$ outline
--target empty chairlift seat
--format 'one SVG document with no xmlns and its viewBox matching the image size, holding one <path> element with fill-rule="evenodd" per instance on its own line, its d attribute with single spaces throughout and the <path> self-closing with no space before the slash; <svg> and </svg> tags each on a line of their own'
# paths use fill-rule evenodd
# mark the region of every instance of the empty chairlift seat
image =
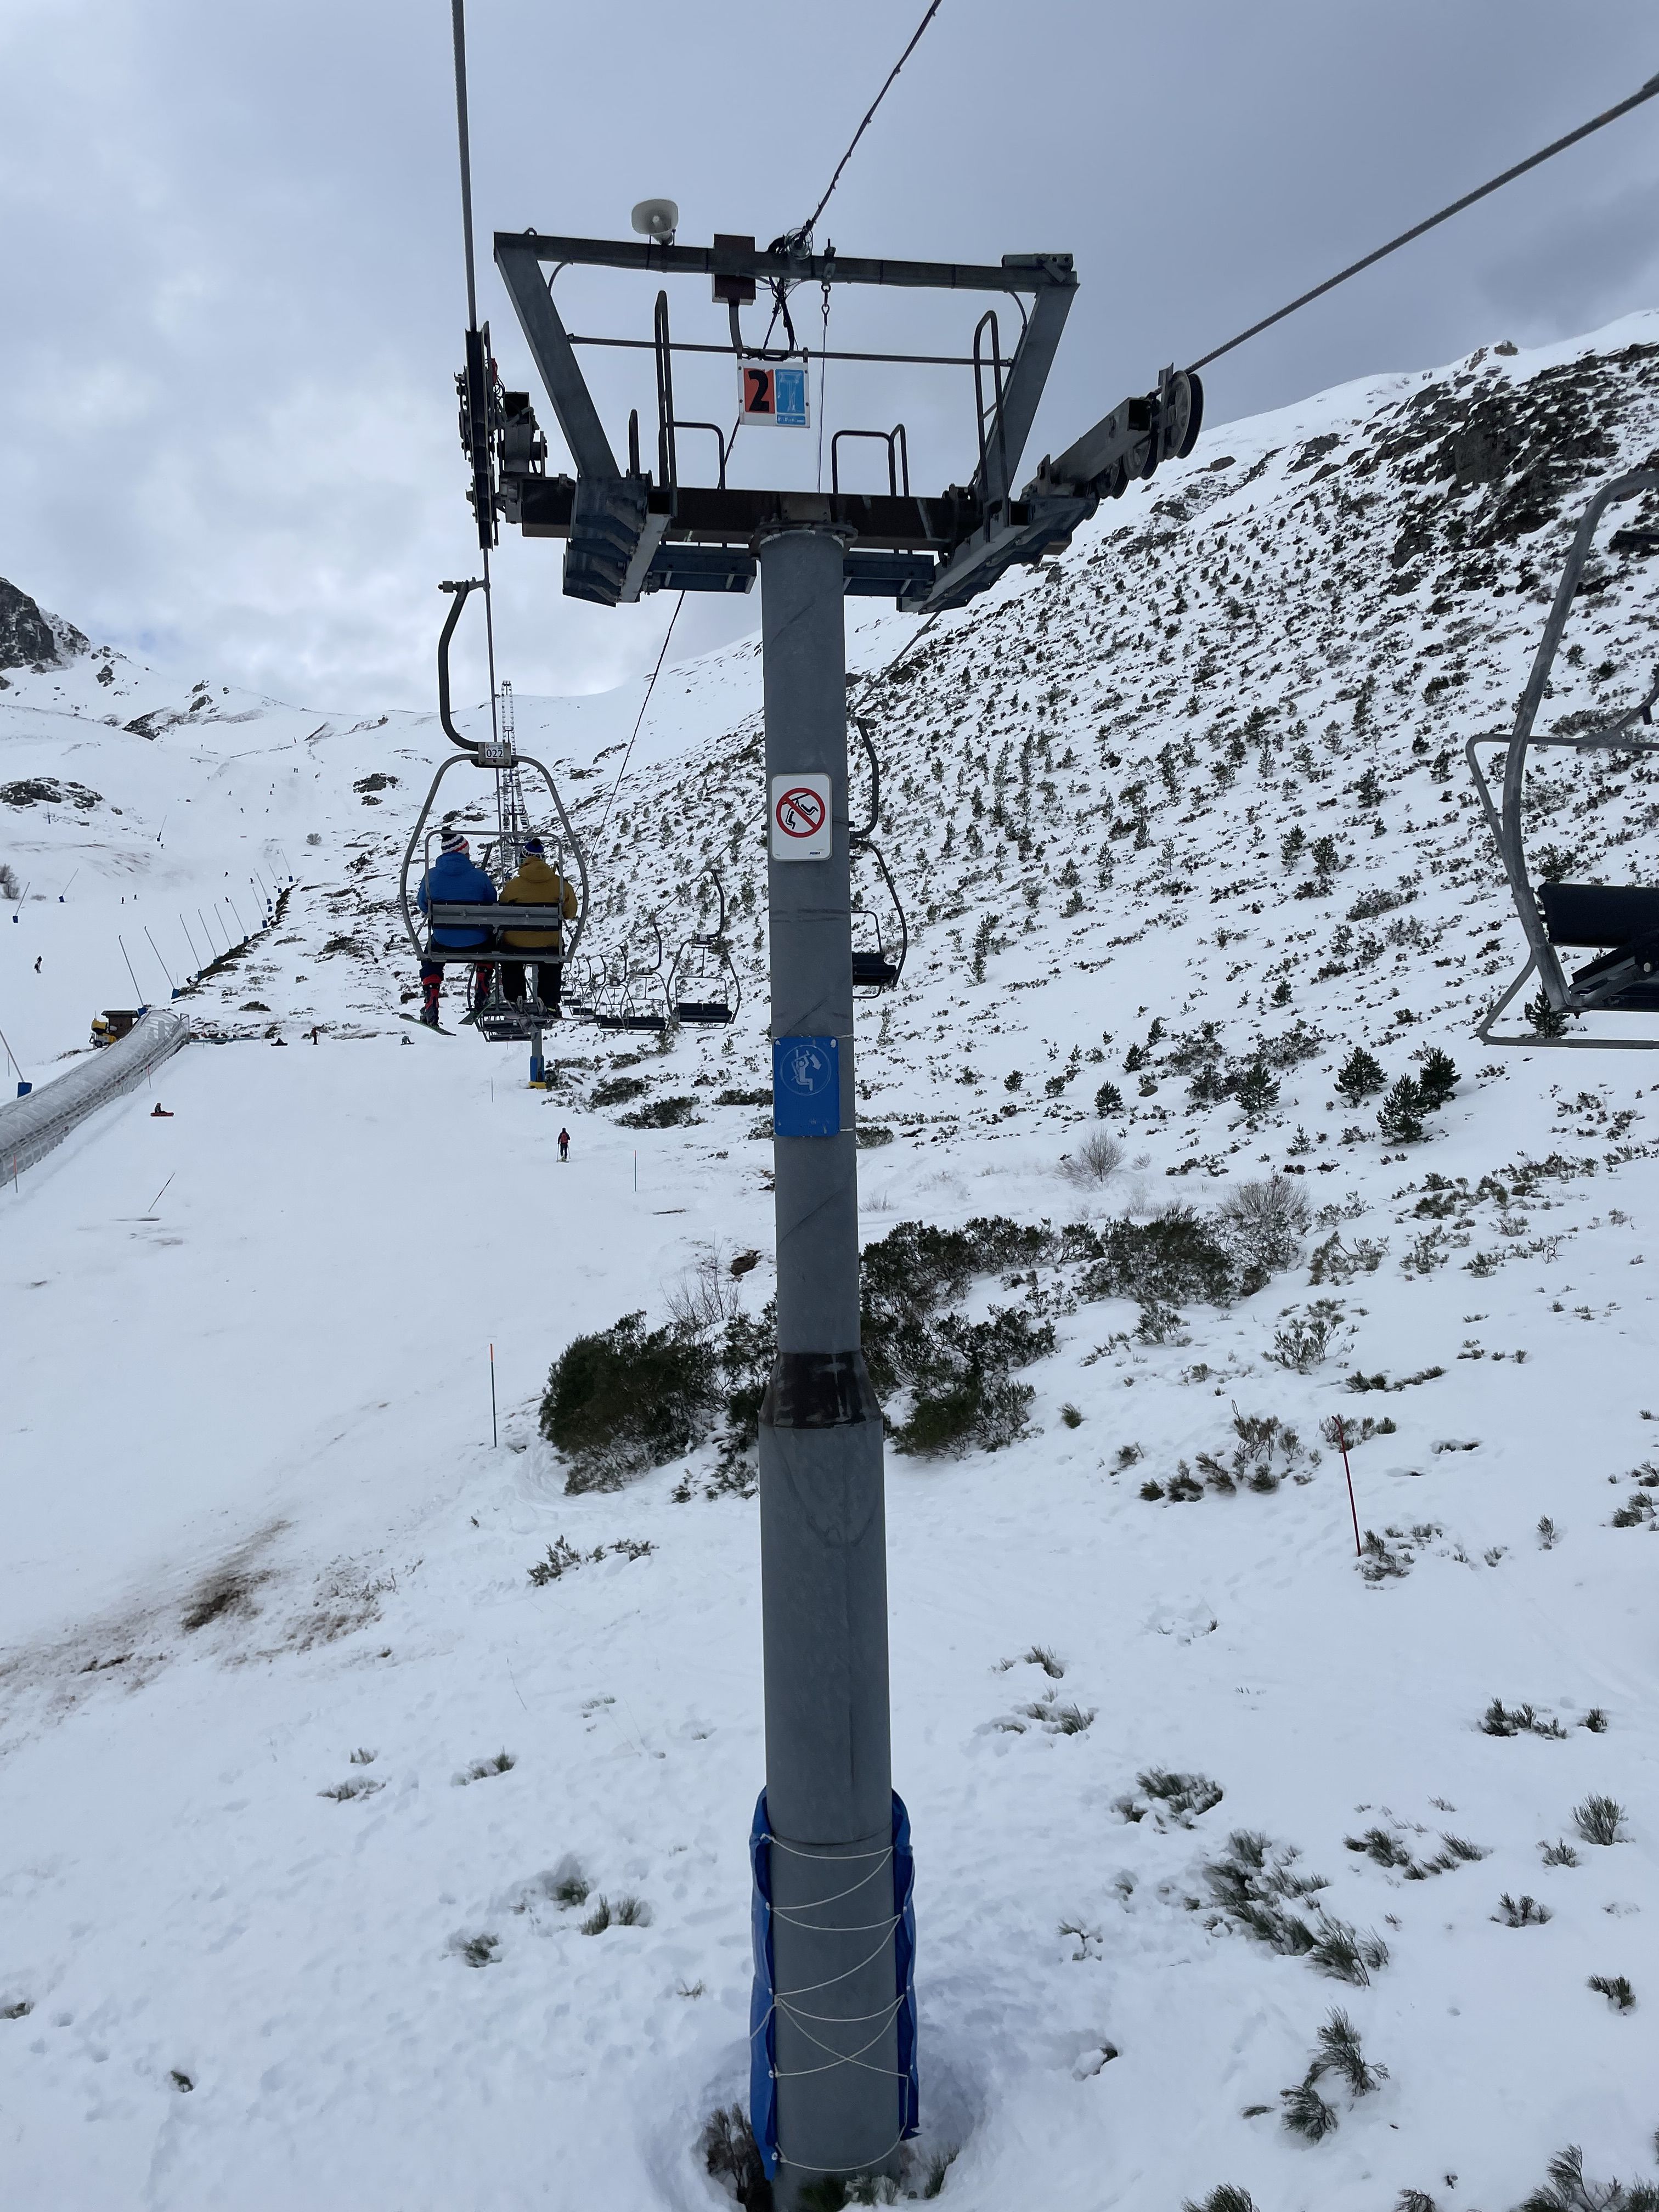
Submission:
<svg viewBox="0 0 1659 2212">
<path fill-rule="evenodd" d="M 1538 905 L 1553 945 L 1576 948 L 1605 947 L 1600 957 L 1574 972 L 1571 980 L 1575 994 L 1590 991 L 1599 1006 L 1659 1012 L 1659 888 L 1543 882 L 1537 886 Z"/>
</svg>

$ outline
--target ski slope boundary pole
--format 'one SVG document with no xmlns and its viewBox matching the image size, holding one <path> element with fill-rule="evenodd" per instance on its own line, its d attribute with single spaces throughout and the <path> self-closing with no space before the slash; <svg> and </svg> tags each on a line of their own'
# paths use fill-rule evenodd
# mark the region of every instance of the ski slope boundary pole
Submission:
<svg viewBox="0 0 1659 2212">
<path fill-rule="evenodd" d="M 496 1403 L 495 1369 L 493 1340 L 489 1346 L 489 1376 L 492 1421 L 492 1448 L 498 1448 L 497 1408 Z"/>
<path fill-rule="evenodd" d="M 137 995 L 141 1006 L 148 1003 L 133 969 L 121 936 L 118 933 L 118 943 L 119 946 Z"/>
<path fill-rule="evenodd" d="M 1363 1556 L 1346 1435 L 1345 1425 L 1341 1416 L 1335 1416 L 1339 1445 L 1342 1457 L 1350 1502 L 1357 1558 Z"/>
</svg>

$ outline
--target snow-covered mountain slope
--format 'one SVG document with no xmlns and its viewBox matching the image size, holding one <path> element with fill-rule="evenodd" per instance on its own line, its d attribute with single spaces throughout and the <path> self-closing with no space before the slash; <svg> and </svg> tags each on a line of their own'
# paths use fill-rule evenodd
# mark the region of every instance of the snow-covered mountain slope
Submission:
<svg viewBox="0 0 1659 2212">
<path fill-rule="evenodd" d="M 921 634 L 890 612 L 858 625 L 850 699 L 884 757 L 882 837 L 912 922 L 901 990 L 860 1010 L 866 1240 L 907 1219 L 1144 1225 L 1176 1200 L 1203 1215 L 1273 1172 L 1308 1200 L 1297 1261 L 1231 1303 L 1106 1296 L 1055 1256 L 970 1293 L 1054 1326 L 1023 1433 L 1000 1450 L 889 1459 L 895 1767 L 917 1835 L 925 2160 L 952 2150 L 942 2203 L 1175 2209 L 1231 2183 L 1265 2212 L 1516 2206 L 1571 2142 L 1595 2181 L 1653 2179 L 1659 1728 L 1653 1711 L 1654 1325 L 1644 1283 L 1659 1179 L 1643 1058 L 1474 1048 L 1471 1023 L 1521 962 L 1520 935 L 1464 782 L 1462 741 L 1506 727 L 1568 534 L 1592 486 L 1659 446 L 1659 315 L 1571 347 L 1370 381 L 1222 432 L 1090 526 L 1060 565 Z M 106 803 L 0 814 L 99 887 L 0 927 L 87 975 L 131 886 L 146 915 L 271 838 L 301 876 L 282 926 L 187 1001 L 210 1033 L 145 1097 L 109 1110 L 6 1196 L 3 1667 L 0 1749 L 0 2098 L 20 2201 L 201 2205 L 729 2203 L 695 2154 L 702 2118 L 746 2079 L 747 1816 L 762 1766 L 756 1508 L 703 1448 L 617 1492 L 572 1494 L 534 1419 L 546 1366 L 572 1335 L 665 1300 L 701 1254 L 769 1248 L 769 1154 L 741 1095 L 765 1082 L 758 661 L 747 645 L 665 678 L 600 836 L 639 698 L 517 702 L 519 734 L 555 760 L 592 842 L 593 950 L 691 926 L 703 866 L 721 868 L 748 998 L 735 1029 L 641 1054 L 568 1028 L 553 1094 L 525 1091 L 521 1052 L 411 1033 L 392 1016 L 414 982 L 392 910 L 397 856 L 441 742 L 430 717 L 327 716 L 210 691 L 197 708 L 96 653 L 8 675 L 3 778 L 74 777 Z M 1650 572 L 1638 553 L 1606 560 L 1573 621 L 1547 721 L 1638 696 L 1654 652 Z M 1586 875 L 1654 880 L 1650 773 L 1610 760 L 1554 768 L 1553 840 Z M 1356 1043 L 1394 1080 L 1445 1051 L 1460 1079 L 1420 1141 L 1400 1142 L 1334 1079 Z M 17 1009 L 33 974 L 5 948 L 3 1016 L 46 1055 L 79 1042 L 88 1002 Z M 1338 2006 L 1388 2077 L 1365 2094 L 1311 2067 Z M 697 1118 L 636 1129 L 592 1097 L 618 1071 Z M 642 1899 L 649 1920 L 583 1932 L 599 1894 Z M 538 1585 L 527 1571 L 562 1539 L 580 1562 Z M 757 1315 L 771 1283 L 765 1257 L 736 1291 Z M 118 725 L 182 709 L 154 738 Z M 503 1419 L 489 1445 L 489 1343 Z"/>
</svg>

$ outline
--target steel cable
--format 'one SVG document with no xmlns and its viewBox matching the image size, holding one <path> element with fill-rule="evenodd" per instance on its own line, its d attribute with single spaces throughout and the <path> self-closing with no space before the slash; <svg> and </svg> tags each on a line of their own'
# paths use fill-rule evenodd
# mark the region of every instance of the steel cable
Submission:
<svg viewBox="0 0 1659 2212">
<path fill-rule="evenodd" d="M 1202 368 L 1498 189 L 1659 94 L 1659 76 L 1655 76 L 1635 94 L 1417 224 L 1189 364 L 1188 374 Z"/>
</svg>

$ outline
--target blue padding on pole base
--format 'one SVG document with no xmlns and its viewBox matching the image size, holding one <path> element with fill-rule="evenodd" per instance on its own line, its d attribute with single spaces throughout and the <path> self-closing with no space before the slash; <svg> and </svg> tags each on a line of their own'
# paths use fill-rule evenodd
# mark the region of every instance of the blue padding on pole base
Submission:
<svg viewBox="0 0 1659 2212">
<path fill-rule="evenodd" d="M 757 1800 L 750 1841 L 753 1884 L 751 1917 L 754 1965 L 750 2012 L 750 2129 L 768 2179 L 775 2178 L 778 2165 L 775 2066 L 775 1973 L 771 1928 L 771 1836 L 765 1790 Z M 900 2133 L 906 2140 L 919 2133 L 918 2021 L 915 1984 L 916 1936 L 914 1897 L 915 1865 L 908 1811 L 896 1792 L 892 1795 L 892 1838 L 896 1940 L 896 1979 Z"/>
</svg>

